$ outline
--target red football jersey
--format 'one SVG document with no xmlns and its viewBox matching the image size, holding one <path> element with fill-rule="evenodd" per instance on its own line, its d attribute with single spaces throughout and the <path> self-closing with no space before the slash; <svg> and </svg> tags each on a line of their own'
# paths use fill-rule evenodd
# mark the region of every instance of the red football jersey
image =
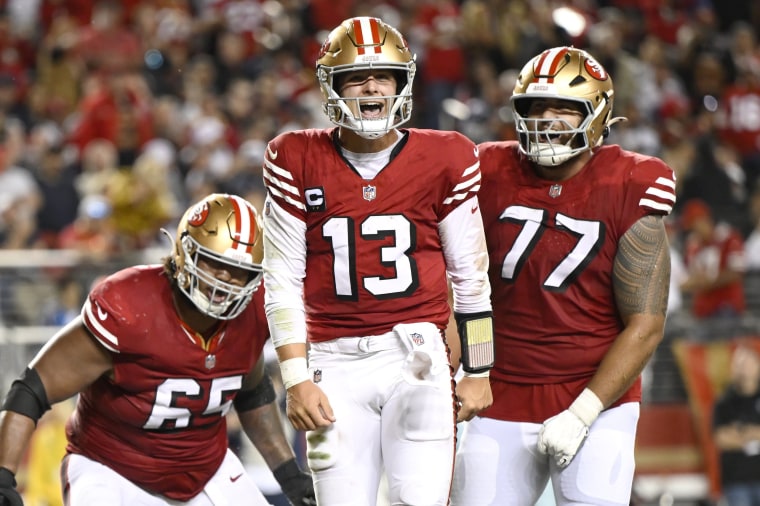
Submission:
<svg viewBox="0 0 760 506">
<path fill-rule="evenodd" d="M 455 208 L 476 195 L 480 179 L 476 146 L 460 133 L 411 129 L 403 130 L 407 135 L 396 148 L 397 155 L 371 180 L 364 180 L 342 156 L 333 139 L 335 128 L 283 133 L 268 145 L 265 176 L 269 197 L 289 213 L 306 224 L 306 277 L 303 289 L 309 341 L 317 342 L 348 336 L 378 335 L 390 331 L 397 323 L 430 321 L 445 329 L 450 314 L 446 269 L 438 225 Z"/>
<path fill-rule="evenodd" d="M 486 143 L 479 146 L 483 181 L 479 195 L 489 252 L 489 271 L 496 329 L 496 365 L 491 374 L 495 395 L 505 394 L 504 402 L 496 401 L 486 415 L 510 420 L 540 422 L 566 408 L 585 386 L 623 326 L 616 309 L 612 281 L 612 269 L 619 241 L 634 222 L 648 214 L 668 215 L 675 201 L 674 172 L 660 160 L 624 151 L 616 145 L 601 147 L 583 170 L 571 179 L 558 183 L 538 178 L 527 160 L 518 151 L 517 142 L 502 143 Z M 543 399 L 527 386 L 552 385 L 559 387 Z M 640 386 L 638 382 L 620 401 L 640 399 Z M 512 398 L 498 382 L 515 385 Z"/>
<path fill-rule="evenodd" d="M 91 291 L 82 312 L 85 325 L 100 343 L 113 352 L 113 378 L 102 377 L 80 393 L 75 411 L 67 424 L 68 451 L 84 455 L 109 467 L 144 489 L 175 499 L 186 501 L 200 492 L 224 459 L 227 447 L 226 414 L 247 373 L 260 356 L 269 333 L 263 307 L 263 287 L 259 288 L 250 304 L 238 318 L 224 322 L 204 350 L 178 317 L 171 298 L 171 287 L 160 265 L 127 268 L 101 281 Z"/>
</svg>

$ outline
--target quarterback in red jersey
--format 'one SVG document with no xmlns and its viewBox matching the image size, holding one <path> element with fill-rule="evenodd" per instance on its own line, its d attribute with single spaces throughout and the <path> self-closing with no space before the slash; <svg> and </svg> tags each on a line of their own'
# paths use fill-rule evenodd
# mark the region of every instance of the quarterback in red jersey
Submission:
<svg viewBox="0 0 760 506">
<path fill-rule="evenodd" d="M 511 100 L 519 141 L 489 142 L 479 145 L 483 180 L 479 195 L 488 245 L 495 325 L 496 361 L 491 377 L 494 404 L 466 426 L 457 464 L 452 504 L 462 506 L 483 505 L 534 504 L 551 478 L 557 504 L 629 505 L 634 469 L 634 443 L 641 392 L 639 375 L 663 336 L 670 272 L 669 248 L 663 220 L 675 203 L 674 172 L 658 159 L 626 151 L 615 145 L 602 146 L 608 127 L 620 118 L 612 118 L 613 85 L 609 74 L 586 52 L 572 47 L 557 47 L 537 55 L 520 72 Z"/>
<path fill-rule="evenodd" d="M 13 384 L 4 403 L 0 431 L 0 505 L 21 506 L 13 477 L 39 417 L 54 403 L 78 394 L 77 406 L 67 424 L 68 451 L 62 465 L 64 499 L 67 504 L 123 504 L 211 506 L 222 503 L 264 505 L 269 504 L 227 444 L 226 415 L 234 405 L 245 432 L 260 451 L 294 505 L 315 505 L 310 476 L 300 471 L 282 428 L 271 379 L 265 372 L 262 351 L 268 333 L 261 285 L 263 248 L 259 218 L 253 206 L 238 196 L 213 193 L 187 210 L 179 225 L 173 250 L 162 265 L 145 265 L 126 268 L 99 281 L 91 290 L 80 315 L 52 338 Z"/>
<path fill-rule="evenodd" d="M 469 419 L 492 402 L 488 374 L 493 361 L 493 334 L 485 241 L 477 194 L 481 179 L 476 145 L 458 133 L 397 128 L 410 119 L 415 60 L 401 34 L 378 18 L 349 18 L 329 34 L 316 64 L 327 116 L 338 128 L 286 132 L 268 143 L 263 173 L 268 194 L 265 206 L 264 281 L 266 288 L 266 310 L 287 393 L 287 414 L 295 429 L 307 430 L 308 457 L 318 502 L 332 506 L 375 506 L 382 472 L 386 473 L 391 505 L 447 505 L 453 470 L 456 418 Z M 448 346 L 442 333 L 449 321 L 449 280 L 464 358 L 465 376 L 454 389 Z"/>
</svg>

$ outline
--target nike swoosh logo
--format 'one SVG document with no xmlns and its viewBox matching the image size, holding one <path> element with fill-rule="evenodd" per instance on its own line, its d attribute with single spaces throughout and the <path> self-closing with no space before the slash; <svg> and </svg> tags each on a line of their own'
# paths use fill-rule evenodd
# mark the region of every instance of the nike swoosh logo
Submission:
<svg viewBox="0 0 760 506">
<path fill-rule="evenodd" d="M 269 157 L 271 160 L 275 160 L 276 159 L 278 155 L 278 151 L 272 151 L 268 144 L 267 146 L 267 153 Z"/>
<path fill-rule="evenodd" d="M 471 208 L 471 213 L 473 214 L 478 210 L 479 206 L 477 205 L 476 205 Z"/>
<path fill-rule="evenodd" d="M 107 319 L 107 313 L 105 312 L 96 304 L 95 306 L 96 306 L 98 317 L 101 321 L 103 321 Z"/>
<path fill-rule="evenodd" d="M 230 481 L 232 482 L 236 482 L 241 476 L 242 478 L 243 473 L 242 473 L 238 475 L 233 477 L 233 476 L 230 477 Z"/>
</svg>

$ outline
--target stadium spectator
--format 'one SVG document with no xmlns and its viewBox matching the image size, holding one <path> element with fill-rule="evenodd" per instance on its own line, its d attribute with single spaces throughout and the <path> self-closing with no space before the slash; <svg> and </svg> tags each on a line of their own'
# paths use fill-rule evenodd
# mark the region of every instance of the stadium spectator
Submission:
<svg viewBox="0 0 760 506">
<path fill-rule="evenodd" d="M 718 399 L 713 409 L 713 435 L 720 454 L 720 479 L 723 496 L 728 506 L 760 506 L 760 427 L 760 357 L 756 348 L 750 343 L 739 343 L 733 352 L 730 369 L 730 381 L 726 389 Z"/>
<path fill-rule="evenodd" d="M 743 238 L 737 230 L 723 222 L 716 223 L 710 209 L 703 200 L 693 199 L 685 204 L 680 214 L 680 223 L 683 230 L 687 235 L 684 242 L 684 260 L 689 276 L 681 286 L 683 292 L 691 295 L 692 303 L 691 311 L 696 318 L 702 321 L 701 329 L 709 329 L 705 324 L 711 321 L 715 323 L 715 327 L 708 327 L 720 332 L 706 332 L 715 335 L 731 336 L 739 322 L 746 309 L 746 304 L 742 276 L 746 269 L 746 261 Z"/>
</svg>

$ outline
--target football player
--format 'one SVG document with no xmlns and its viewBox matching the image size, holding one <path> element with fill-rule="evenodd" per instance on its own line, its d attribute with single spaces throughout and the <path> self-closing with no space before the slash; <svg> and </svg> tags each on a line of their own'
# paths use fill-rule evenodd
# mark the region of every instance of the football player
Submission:
<svg viewBox="0 0 760 506">
<path fill-rule="evenodd" d="M 535 504 L 550 478 L 557 504 L 629 505 L 634 471 L 634 445 L 641 395 L 640 373 L 663 337 L 670 273 L 669 247 L 663 217 L 670 213 L 675 201 L 675 173 L 659 159 L 602 144 L 610 126 L 621 119 L 612 116 L 614 94 L 612 78 L 589 53 L 571 46 L 548 49 L 529 61 L 519 73 L 511 100 L 518 140 L 480 144 L 483 181 L 479 195 L 489 251 L 496 334 L 496 363 L 491 375 L 494 403 L 465 427 L 457 465 L 452 503 L 458 506 Z"/>
<path fill-rule="evenodd" d="M 315 505 L 311 478 L 299 468 L 282 428 L 273 384 L 265 371 L 262 350 L 268 335 L 261 285 L 263 253 L 260 220 L 253 206 L 238 196 L 213 193 L 188 209 L 180 221 L 172 251 L 161 265 L 141 265 L 122 270 L 94 284 L 80 315 L 57 333 L 43 348 L 13 384 L 3 404 L 0 425 L 0 505 L 21 506 L 14 478 L 37 421 L 50 405 L 78 394 L 76 408 L 67 423 L 67 454 L 62 462 L 63 496 L 66 504 L 118 505 L 123 504 L 209 506 L 223 504 L 269 504 L 228 446 L 225 416 L 234 405 L 245 432 L 262 455 L 293 505 Z"/>
<path fill-rule="evenodd" d="M 287 392 L 287 415 L 295 428 L 307 432 L 308 459 L 319 504 L 334 506 L 375 506 L 382 472 L 386 472 L 391 505 L 447 505 L 453 470 L 456 418 L 467 419 L 492 403 L 488 375 L 493 359 L 492 322 L 485 242 L 477 195 L 481 183 L 477 147 L 461 134 L 400 127 L 411 119 L 415 59 L 401 33 L 378 18 L 360 17 L 345 20 L 327 36 L 315 66 L 326 115 L 337 127 L 283 133 L 268 143 L 264 167 L 267 196 L 265 204 L 264 282 L 266 287 L 266 311 Z M 460 332 L 466 375 L 454 389 L 447 344 L 442 334 L 449 320 L 448 278 L 452 283 L 454 309 Z"/>
</svg>

